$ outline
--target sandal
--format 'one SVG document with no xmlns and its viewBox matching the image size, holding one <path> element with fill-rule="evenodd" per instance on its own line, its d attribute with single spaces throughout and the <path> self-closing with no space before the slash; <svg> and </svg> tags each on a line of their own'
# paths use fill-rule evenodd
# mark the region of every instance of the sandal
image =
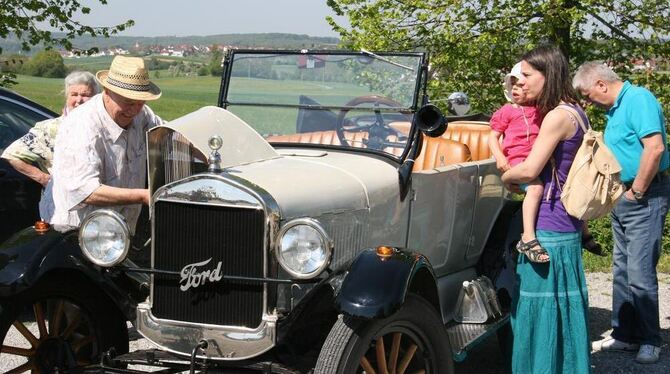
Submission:
<svg viewBox="0 0 670 374">
<path fill-rule="evenodd" d="M 546 263 L 550 261 L 548 252 L 541 246 L 537 239 L 534 239 L 528 242 L 524 242 L 520 239 L 516 246 L 516 250 L 520 253 L 526 255 L 528 259 L 532 262 L 537 263 Z M 541 258 L 545 256 L 545 258 Z"/>
<path fill-rule="evenodd" d="M 605 257 L 606 255 L 603 250 L 600 244 L 595 241 L 594 237 L 590 233 L 582 236 L 581 244 L 584 249 L 593 254 L 598 256 Z"/>
</svg>

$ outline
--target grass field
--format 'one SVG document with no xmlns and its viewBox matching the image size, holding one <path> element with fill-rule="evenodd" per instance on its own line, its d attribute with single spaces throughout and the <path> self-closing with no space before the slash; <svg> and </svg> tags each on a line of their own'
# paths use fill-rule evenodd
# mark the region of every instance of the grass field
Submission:
<svg viewBox="0 0 670 374">
<path fill-rule="evenodd" d="M 216 105 L 220 82 L 219 78 L 208 76 L 201 77 L 158 78 L 154 81 L 163 91 L 162 97 L 157 101 L 150 103 L 150 107 L 159 115 L 166 120 L 171 120 L 207 105 Z M 17 77 L 18 84 L 12 87 L 12 89 L 33 100 L 59 113 L 64 103 L 63 91 L 63 79 L 42 78 L 21 75 Z"/>
</svg>

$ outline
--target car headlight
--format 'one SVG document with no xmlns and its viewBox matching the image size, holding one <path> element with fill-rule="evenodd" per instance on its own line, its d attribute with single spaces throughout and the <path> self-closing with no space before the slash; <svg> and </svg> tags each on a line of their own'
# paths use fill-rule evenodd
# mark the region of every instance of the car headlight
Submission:
<svg viewBox="0 0 670 374">
<path fill-rule="evenodd" d="M 313 277 L 321 273 L 329 264 L 331 258 L 333 245 L 331 240 L 318 221 L 306 218 L 301 218 L 289 222 L 280 230 L 277 245 L 276 256 L 280 264 L 288 273 L 297 278 L 305 279 Z"/>
<path fill-rule="evenodd" d="M 130 241 L 130 236 L 128 227 L 123 216 L 115 211 L 104 209 L 100 209 L 93 212 L 86 217 L 81 225 L 79 233 L 79 242 L 83 253 L 92 263 L 105 267 L 110 267 L 119 263 L 124 260 L 128 252 Z"/>
</svg>

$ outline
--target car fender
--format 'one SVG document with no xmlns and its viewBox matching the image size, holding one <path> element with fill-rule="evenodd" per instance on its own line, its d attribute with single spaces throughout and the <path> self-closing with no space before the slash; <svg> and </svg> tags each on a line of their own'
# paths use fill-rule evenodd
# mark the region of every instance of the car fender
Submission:
<svg viewBox="0 0 670 374">
<path fill-rule="evenodd" d="M 52 230 L 42 234 L 38 233 L 32 228 L 27 228 L 16 234 L 0 246 L 0 298 L 8 298 L 25 291 L 52 275 L 57 276 L 68 276 L 72 277 L 74 288 L 77 281 L 86 281 L 96 286 L 110 298 L 127 318 L 134 316 L 134 304 L 128 291 L 124 291 L 115 284 L 114 274 L 93 264 L 83 257 L 77 238 L 77 231 L 62 233 Z"/>
<path fill-rule="evenodd" d="M 340 312 L 351 316 L 370 319 L 387 317 L 397 311 L 403 303 L 408 292 L 416 292 L 433 304 L 439 313 L 439 303 L 437 293 L 436 279 L 431 265 L 423 255 L 401 250 L 395 250 L 390 256 L 380 257 L 373 248 L 360 253 L 354 260 L 344 275 L 341 286 L 335 296 L 335 307 Z"/>
</svg>

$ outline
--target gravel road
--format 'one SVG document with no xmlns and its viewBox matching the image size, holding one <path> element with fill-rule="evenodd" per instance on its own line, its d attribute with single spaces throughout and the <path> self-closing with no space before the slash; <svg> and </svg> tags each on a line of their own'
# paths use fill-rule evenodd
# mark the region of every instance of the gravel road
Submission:
<svg viewBox="0 0 670 374">
<path fill-rule="evenodd" d="M 660 361 L 652 365 L 642 365 L 634 362 L 634 353 L 621 353 L 594 351 L 591 356 L 592 373 L 597 374 L 601 373 L 614 374 L 643 373 L 648 374 L 666 374 L 670 372 L 670 275 L 664 273 L 658 277 L 660 281 L 659 288 L 661 333 L 663 343 Z M 589 311 L 590 321 L 589 332 L 591 340 L 598 340 L 609 335 L 611 331 L 610 324 L 611 302 L 611 275 L 606 273 L 588 273 L 587 278 L 589 293 Z M 497 374 L 502 372 L 502 357 L 495 339 L 491 339 L 473 351 L 466 362 L 457 365 L 457 373 Z M 131 333 L 131 350 L 151 348 L 150 344 L 136 333 Z M 17 365 L 3 356 L 0 360 L 0 372 L 5 372 Z"/>
<path fill-rule="evenodd" d="M 663 342 L 659 363 L 648 365 L 637 364 L 634 360 L 635 353 L 592 351 L 591 356 L 592 374 L 628 374 L 633 373 L 656 374 L 670 374 L 670 274 L 660 274 L 659 279 L 659 300 L 661 335 Z M 587 282 L 589 293 L 589 336 L 592 341 L 599 340 L 609 335 L 611 331 L 610 323 L 612 296 L 612 278 L 610 273 L 587 273 Z M 501 373 L 502 359 L 496 340 L 491 338 L 488 342 L 474 350 L 465 363 L 457 365 L 457 373 L 496 374 Z"/>
</svg>

